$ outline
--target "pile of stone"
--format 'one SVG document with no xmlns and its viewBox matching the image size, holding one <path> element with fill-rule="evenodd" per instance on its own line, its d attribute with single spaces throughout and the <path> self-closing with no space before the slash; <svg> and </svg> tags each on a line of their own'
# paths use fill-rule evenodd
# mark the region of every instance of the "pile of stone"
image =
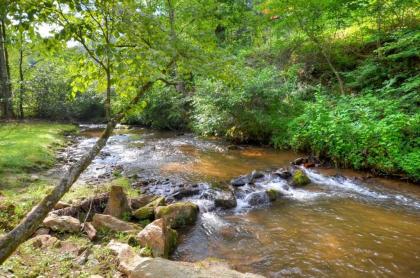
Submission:
<svg viewBox="0 0 420 278">
<path fill-rule="evenodd" d="M 74 206 L 61 202 L 57 204 L 56 208 L 43 222 L 43 227 L 38 230 L 36 236 L 44 235 L 41 241 L 45 241 L 45 236 L 51 231 L 62 233 L 85 233 L 90 240 L 95 240 L 97 237 L 97 231 L 102 231 L 119 233 L 120 232 L 132 234 L 135 242 L 139 244 L 143 248 L 140 254 L 156 257 L 163 257 L 167 258 L 176 246 L 178 234 L 175 229 L 181 228 L 192 224 L 196 221 L 198 213 L 198 206 L 190 202 L 178 202 L 167 205 L 164 197 L 148 195 L 142 195 L 136 198 L 128 198 L 121 186 L 112 186 L 109 194 L 103 194 L 95 198 L 86 200 L 80 204 Z M 106 205 L 104 210 L 100 210 L 101 204 L 103 204 L 106 199 Z M 90 210 L 94 207 L 93 212 L 93 216 L 89 216 Z M 66 213 L 70 213 L 70 215 L 63 215 Z"/>
</svg>

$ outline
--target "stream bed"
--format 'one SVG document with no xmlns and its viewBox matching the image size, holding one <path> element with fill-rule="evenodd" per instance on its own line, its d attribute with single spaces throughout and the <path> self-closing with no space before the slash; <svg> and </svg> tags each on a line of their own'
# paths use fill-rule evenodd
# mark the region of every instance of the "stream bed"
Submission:
<svg viewBox="0 0 420 278">
<path fill-rule="evenodd" d="M 204 139 L 188 134 L 178 134 L 174 132 L 161 132 L 139 128 L 120 128 L 115 131 L 108 144 L 80 178 L 76 186 L 99 186 L 104 179 L 111 178 L 113 172 L 118 171 L 134 180 L 133 184 L 143 191 L 169 196 L 186 184 L 195 184 L 198 193 L 182 198 L 199 204 L 200 216 L 196 224 L 182 232 L 180 243 L 172 256 L 173 260 L 196 261 L 211 257 L 223 259 L 238 271 L 258 273 L 268 277 L 420 277 L 420 186 L 390 179 L 372 178 L 368 174 L 347 170 L 313 168 L 304 170 L 313 183 L 299 190 L 289 186 L 286 181 L 271 174 L 273 170 L 288 166 L 298 155 L 292 152 L 278 151 L 268 148 L 248 146 L 231 146 L 219 139 Z M 253 185 L 246 185 L 235 191 L 237 206 L 231 209 L 214 208 L 214 203 L 205 198 L 220 185 L 228 184 L 231 179 L 244 174 L 249 174 L 254 170 L 264 171 L 264 176 Z M 85 125 L 75 146 L 66 151 L 64 161 L 74 161 L 94 143 L 100 133 L 101 126 Z M 284 195 L 274 202 L 261 198 L 255 203 L 255 197 L 272 187 Z M 152 185 L 143 186 L 145 180 L 156 180 Z"/>
</svg>

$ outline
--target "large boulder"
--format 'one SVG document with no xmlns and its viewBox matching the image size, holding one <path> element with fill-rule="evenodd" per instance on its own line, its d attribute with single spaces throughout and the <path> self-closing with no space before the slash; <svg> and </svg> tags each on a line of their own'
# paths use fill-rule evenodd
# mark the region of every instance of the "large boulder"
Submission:
<svg viewBox="0 0 420 278">
<path fill-rule="evenodd" d="M 117 257 L 119 264 L 118 269 L 130 278 L 160 278 L 164 277 L 179 278 L 216 278 L 263 278 L 263 276 L 249 273 L 243 273 L 230 269 L 228 265 L 220 261 L 212 260 L 207 260 L 195 263 L 172 261 L 162 258 L 141 257 L 137 255 L 133 248 L 127 244 L 122 243 L 112 240 L 107 246 Z"/>
<path fill-rule="evenodd" d="M 123 221 L 117 218 L 110 215 L 99 214 L 95 214 L 93 217 L 92 225 L 98 230 L 110 230 L 116 232 L 135 232 L 140 231 L 141 227 L 129 222 Z"/>
<path fill-rule="evenodd" d="M 225 191 L 221 192 L 218 192 L 214 200 L 215 206 L 227 209 L 233 208 L 237 206 L 237 201 L 235 195 L 230 191 Z"/>
<path fill-rule="evenodd" d="M 154 257 L 163 257 L 167 258 L 176 246 L 177 238 L 177 232 L 167 226 L 164 219 L 159 219 L 154 221 L 148 225 L 141 231 L 137 234 L 137 239 L 141 246 L 145 247 L 150 248 Z"/>
<path fill-rule="evenodd" d="M 216 278 L 263 278 L 263 276 L 249 273 L 241 273 L 235 270 L 230 269 L 228 265 L 225 263 L 214 261 L 202 261 L 195 263 L 171 261 L 163 258 L 153 258 L 143 257 L 138 262 L 138 263 L 134 269 L 128 276 L 130 278 L 159 278 L 163 277 L 180 278 Z"/>
<path fill-rule="evenodd" d="M 65 232 L 75 233 L 80 231 L 81 229 L 81 225 L 80 221 L 76 218 L 69 216 L 58 216 L 54 214 L 51 214 L 45 218 L 43 222 L 44 226 L 49 228 L 54 231 Z"/>
<path fill-rule="evenodd" d="M 310 183 L 311 182 L 309 178 L 307 176 L 302 170 L 298 169 L 293 174 L 292 181 L 292 185 L 296 187 L 299 187 L 304 186 Z"/>
<path fill-rule="evenodd" d="M 158 206 L 155 210 L 155 216 L 157 219 L 162 217 L 171 228 L 177 228 L 192 224 L 196 221 L 199 209 L 197 205 L 190 202 L 179 202 L 177 203 L 171 204 L 167 206 Z"/>
<path fill-rule="evenodd" d="M 131 209 L 126 195 L 124 192 L 123 188 L 121 186 L 117 186 L 113 185 L 111 189 L 109 197 L 104 213 L 121 219 L 123 216 L 128 215 L 131 213 Z"/>
</svg>

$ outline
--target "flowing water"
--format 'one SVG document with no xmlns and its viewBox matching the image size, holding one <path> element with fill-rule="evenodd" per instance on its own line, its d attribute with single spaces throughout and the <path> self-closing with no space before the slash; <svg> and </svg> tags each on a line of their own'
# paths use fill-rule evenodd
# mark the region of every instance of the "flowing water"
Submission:
<svg viewBox="0 0 420 278">
<path fill-rule="evenodd" d="M 303 169 L 313 182 L 300 190 L 289 187 L 286 181 L 271 174 L 268 170 L 288 166 L 297 155 L 290 152 L 279 152 L 266 148 L 245 146 L 238 149 L 232 149 L 225 143 L 216 139 L 202 139 L 193 136 L 168 132 L 157 132 L 144 129 L 119 129 L 110 140 L 109 144 L 81 178 L 81 184 L 94 182 L 117 167 L 126 175 L 135 178 L 156 178 L 167 181 L 156 185 L 153 190 L 162 194 L 170 195 L 174 183 L 199 183 L 199 194 L 185 198 L 198 204 L 201 212 L 197 224 L 183 231 L 179 246 L 171 258 L 176 260 L 197 261 L 210 257 L 225 259 L 236 270 L 257 273 L 270 277 L 420 277 L 420 186 L 388 179 L 368 178 L 366 174 L 352 171 L 325 169 Z M 235 190 L 238 205 L 234 209 L 224 210 L 214 208 L 213 202 L 205 197 L 214 191 L 212 184 L 223 184 L 232 178 L 255 170 L 267 170 L 265 176 L 253 185 L 246 185 Z M 76 157 L 95 142 L 98 133 L 90 126 L 69 156 Z M 270 188 L 275 188 L 283 194 L 282 198 L 270 203 L 263 192 Z"/>
</svg>

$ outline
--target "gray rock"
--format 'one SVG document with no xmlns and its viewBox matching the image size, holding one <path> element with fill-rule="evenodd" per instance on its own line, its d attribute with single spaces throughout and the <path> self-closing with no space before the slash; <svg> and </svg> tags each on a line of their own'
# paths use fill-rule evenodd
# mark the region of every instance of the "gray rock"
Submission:
<svg viewBox="0 0 420 278">
<path fill-rule="evenodd" d="M 285 169 L 281 168 L 279 169 L 274 172 L 273 171 L 273 175 L 279 176 L 280 178 L 287 179 L 291 177 L 292 176 L 291 172 Z"/>
<path fill-rule="evenodd" d="M 232 180 L 231 181 L 231 185 L 237 187 L 243 186 L 251 182 L 250 176 L 246 175 L 242 175 L 244 176 L 241 176 Z"/>
<path fill-rule="evenodd" d="M 230 191 L 225 191 L 221 192 L 218 192 L 216 195 L 214 202 L 216 207 L 219 207 L 227 209 L 233 208 L 237 206 L 237 201 L 235 195 Z"/>
<path fill-rule="evenodd" d="M 253 192 L 247 196 L 245 200 L 247 201 L 249 205 L 254 206 L 256 206 L 264 204 L 269 202 L 269 199 L 266 193 L 267 192 Z"/>
<path fill-rule="evenodd" d="M 160 278 L 164 277 L 179 278 L 246 278 L 263 278 L 263 276 L 249 273 L 243 273 L 230 269 L 227 264 L 216 260 L 208 260 L 195 263 L 172 261 L 162 258 L 139 257 L 132 248 L 127 244 L 120 243 L 113 240 L 106 246 L 113 251 L 117 256 L 119 263 L 119 270 L 123 272 L 129 278 Z"/>
</svg>

